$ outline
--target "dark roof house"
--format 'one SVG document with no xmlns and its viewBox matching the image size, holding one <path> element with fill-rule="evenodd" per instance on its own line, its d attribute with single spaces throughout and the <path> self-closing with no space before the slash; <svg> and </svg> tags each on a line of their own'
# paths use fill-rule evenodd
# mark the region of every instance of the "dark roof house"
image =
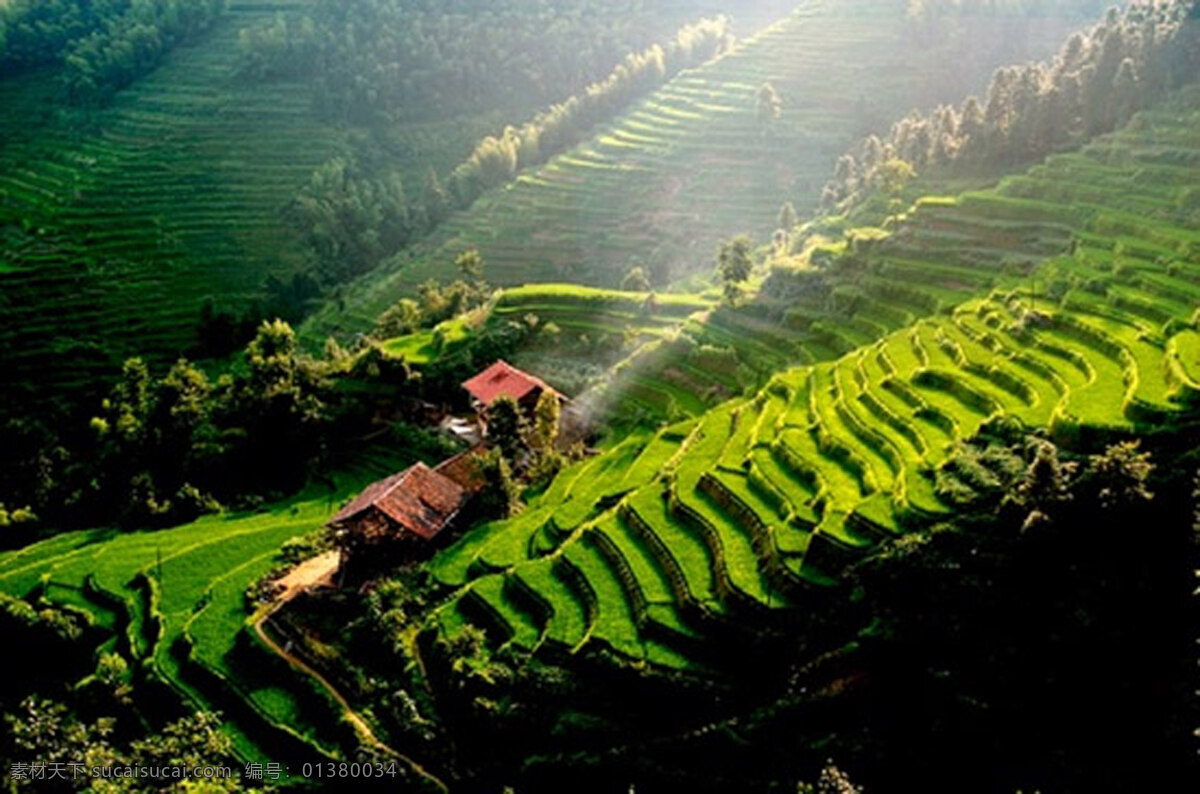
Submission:
<svg viewBox="0 0 1200 794">
<path fill-rule="evenodd" d="M 375 541 L 389 537 L 431 540 L 455 518 L 469 497 L 469 491 L 449 477 L 419 462 L 406 470 L 369 486 L 328 523 L 336 529 L 352 530 L 361 535 L 360 540 Z"/>
</svg>

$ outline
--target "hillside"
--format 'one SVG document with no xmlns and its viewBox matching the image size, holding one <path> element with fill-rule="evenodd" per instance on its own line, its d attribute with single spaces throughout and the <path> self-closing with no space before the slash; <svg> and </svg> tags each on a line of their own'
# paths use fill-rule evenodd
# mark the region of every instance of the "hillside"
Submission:
<svg viewBox="0 0 1200 794">
<path fill-rule="evenodd" d="M 152 35 L 135 20 L 184 0 L 104 0 L 81 18 L 102 32 L 64 38 L 88 0 L 0 0 L 0 61 L 18 64 L 0 88 L 0 400 L 0 626 L 19 649 L 0 688 L 0 760 L 12 791 L 41 790 L 15 762 L 234 764 L 236 780 L 217 789 L 341 790 L 350 776 L 401 791 L 627 792 L 1130 791 L 1175 787 L 1194 772 L 1194 583 L 1200 528 L 1200 0 L 1131 5 L 1070 36 L 1095 0 L 805 0 L 779 19 L 780 0 L 753 0 L 737 25 L 758 32 L 735 44 L 723 18 L 683 29 L 666 48 L 635 53 L 579 99 L 534 116 L 550 94 L 589 76 L 618 51 L 666 29 L 724 1 L 574 0 L 208 0 L 216 21 L 132 57 L 146 68 L 122 73 L 121 41 Z M 109 70 L 85 103 L 65 88 L 94 61 Z M 144 794 L 211 788 L 158 780 L 101 787 Z M 4 50 L 19 15 L 59 19 L 44 32 L 28 24 Z M 251 782 L 253 763 L 281 765 L 279 783 Z"/>
<path fill-rule="evenodd" d="M 974 437 L 984 424 L 1010 419 L 1080 445 L 1168 426 L 1197 399 L 1194 300 L 1199 279 L 1194 211 L 1179 201 L 1198 174 L 1200 93 L 1193 89 L 1076 154 L 1059 156 L 990 190 L 919 204 L 895 234 L 872 249 L 864 267 L 859 306 L 848 326 L 863 337 L 861 346 L 836 361 L 782 372 L 753 398 L 736 400 L 649 438 L 636 438 L 562 476 L 542 499 L 515 521 L 474 532 L 434 562 L 433 571 L 457 595 L 434 614 L 445 631 L 453 633 L 465 621 L 481 621 L 501 641 L 529 650 L 579 653 L 600 647 L 635 660 L 685 668 L 699 661 L 697 637 L 731 619 L 802 604 L 807 586 L 823 582 L 868 549 L 949 514 L 935 476 L 959 444 Z M 820 327 L 811 336 L 818 345 L 828 332 Z"/>
<path fill-rule="evenodd" d="M 189 708 L 222 711 L 237 754 L 245 760 L 289 760 L 309 763 L 337 755 L 348 735 L 341 731 L 337 706 L 262 646 L 247 623 L 248 587 L 280 565 L 280 549 L 289 541 L 311 535 L 334 513 L 342 499 L 406 461 L 384 452 L 365 453 L 358 467 L 338 478 L 334 493 L 320 486 L 261 513 L 210 517 L 165 531 L 130 533 L 99 530 L 63 534 L 43 543 L 0 555 L 0 590 L 68 607 L 109 638 L 103 646 L 136 663 L 130 682 L 155 694 L 154 715 L 177 714 Z"/>
<path fill-rule="evenodd" d="M 1078 443 L 1167 427 L 1200 393 L 1200 345 L 1190 296 L 1200 291 L 1200 232 L 1179 197 L 1194 180 L 1200 152 L 1200 91 L 1192 89 L 1076 154 L 1058 156 L 990 190 L 923 202 L 861 264 L 859 304 L 841 333 L 861 344 L 835 361 L 783 371 L 755 396 L 732 401 L 655 433 L 634 434 L 608 452 L 570 467 L 518 518 L 477 528 L 432 561 L 430 570 L 445 595 L 425 621 L 440 634 L 453 635 L 469 623 L 481 624 L 498 645 L 555 659 L 613 655 L 624 662 L 694 672 L 722 662 L 721 644 L 707 641 L 742 626 L 788 621 L 840 568 L 883 542 L 926 525 L 951 510 L 935 478 L 956 448 L 986 424 L 1008 418 Z M 253 758 L 311 758 L 313 752 L 337 753 L 345 737 L 332 727 L 332 703 L 303 679 L 282 672 L 247 632 L 243 592 L 273 566 L 280 543 L 315 529 L 354 488 L 398 463 L 368 460 L 330 496 L 309 494 L 261 515 L 214 518 L 156 533 L 74 532 L 0 557 L 0 589 L 80 610 L 129 658 L 144 660 L 143 686 L 160 681 L 189 703 L 224 710 L 239 753 Z M 809 328 L 807 344 L 826 345 L 833 329 Z M 703 309 L 705 303 L 681 301 L 660 316 Z"/>
<path fill-rule="evenodd" d="M 367 150 L 416 197 L 429 170 L 445 175 L 466 156 L 480 138 L 533 113 L 539 102 L 509 96 L 421 112 L 399 121 L 343 119 L 317 108 L 312 83 L 323 75 L 256 75 L 245 72 L 245 37 L 282 23 L 298 30 L 319 5 L 315 0 L 231 1 L 211 30 L 169 52 L 162 63 L 100 108 L 75 108 L 64 101 L 60 70 L 48 66 L 0 80 L 0 223 L 0 364 L 5 370 L 5 402 L 26 401 L 45 413 L 53 399 L 67 405 L 94 404 L 125 358 L 138 354 L 159 365 L 186 353 L 192 356 L 229 352 L 198 349 L 202 312 L 234 319 L 282 310 L 267 285 L 272 279 L 285 294 L 298 273 L 311 278 L 287 308 L 294 313 L 320 294 L 311 282 L 314 253 L 286 210 L 320 167 L 336 157 L 352 159 Z M 695 18 L 687 8 L 645 14 L 627 39 L 646 46 Z M 598 9 L 592 17 L 559 20 L 558 44 L 586 38 L 604 18 Z M 744 25 L 758 25 L 775 3 L 765 0 L 746 10 Z M 554 8 L 531 9 L 554 20 Z"/>
<path fill-rule="evenodd" d="M 43 396 L 92 390 L 115 372 L 123 358 L 138 352 L 160 358 L 175 356 L 194 345 L 202 303 L 213 298 L 219 307 L 244 306 L 259 296 L 268 275 L 286 280 L 303 265 L 305 254 L 295 233 L 284 224 L 280 211 L 315 168 L 338 149 L 342 135 L 313 117 L 308 92 L 301 83 L 251 84 L 236 79 L 239 28 L 294 11 L 296 3 L 234 3 L 203 41 L 177 49 L 161 68 L 117 96 L 112 106 L 82 121 L 55 106 L 59 91 L 53 72 L 39 72 L 0 82 L 5 112 L 0 149 L 0 357 L 9 388 L 27 388 Z"/>
<path fill-rule="evenodd" d="M 997 64 L 1049 55 L 1079 19 L 967 16 L 962 29 L 930 46 L 911 34 L 901 4 L 874 2 L 835 3 L 813 0 L 718 62 L 684 74 L 581 145 L 452 217 L 432 236 L 351 285 L 305 324 L 303 335 L 317 343 L 329 333 L 362 330 L 391 303 L 429 277 L 447 278 L 449 264 L 463 248 L 478 247 L 488 265 L 489 278 L 502 286 L 553 280 L 614 287 L 633 263 L 647 265 L 659 286 L 709 268 L 716 242 L 740 231 L 768 238 L 782 202 L 792 200 L 803 215 L 814 207 L 833 161 L 858 137 L 917 107 L 930 107 L 981 87 Z M 765 82 L 772 83 L 784 105 L 781 117 L 766 128 L 758 116 L 756 95 Z M 944 65 L 962 64 L 949 79 Z M 1006 46 L 1016 39 L 1019 53 Z"/>
</svg>

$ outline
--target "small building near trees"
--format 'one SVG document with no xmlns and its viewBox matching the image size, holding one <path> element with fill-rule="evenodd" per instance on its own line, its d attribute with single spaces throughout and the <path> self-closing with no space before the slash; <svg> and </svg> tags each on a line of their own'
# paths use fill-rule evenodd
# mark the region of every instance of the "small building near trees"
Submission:
<svg viewBox="0 0 1200 794">
<path fill-rule="evenodd" d="M 340 510 L 328 524 L 343 554 L 351 554 L 363 548 L 385 549 L 392 555 L 410 558 L 425 553 L 437 538 L 452 525 L 484 485 L 475 462 L 475 449 L 445 460 L 435 468 L 419 463 L 367 487 L 361 494 Z"/>
<path fill-rule="evenodd" d="M 372 564 L 402 563 L 427 556 L 456 523 L 469 523 L 470 517 L 462 517 L 473 499 L 490 485 L 479 455 L 482 447 L 478 445 L 486 431 L 488 408 L 501 398 L 510 398 L 531 418 L 534 414 L 539 400 L 545 394 L 552 394 L 562 403 L 568 402 L 565 397 L 542 380 L 501 360 L 463 384 L 470 395 L 476 412 L 478 433 L 471 437 L 470 424 L 452 418 L 441 427 L 476 446 L 433 467 L 419 463 L 371 485 L 339 511 L 328 524 L 344 560 L 365 551 Z"/>
<path fill-rule="evenodd" d="M 548 392 L 558 397 L 561 402 L 566 402 L 567 398 L 541 379 L 515 367 L 503 360 L 499 360 L 484 371 L 464 382 L 462 386 L 470 395 L 474 409 L 481 418 L 486 416 L 487 409 L 498 399 L 505 397 L 512 398 L 527 414 L 532 414 L 542 394 Z"/>
</svg>

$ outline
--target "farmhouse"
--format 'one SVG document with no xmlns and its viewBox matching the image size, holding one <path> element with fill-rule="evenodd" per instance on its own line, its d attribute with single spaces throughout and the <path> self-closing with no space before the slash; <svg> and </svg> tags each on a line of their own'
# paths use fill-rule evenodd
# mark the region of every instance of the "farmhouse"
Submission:
<svg viewBox="0 0 1200 794">
<path fill-rule="evenodd" d="M 369 486 L 334 517 L 327 525 L 333 530 L 339 546 L 345 549 L 386 544 L 398 547 L 421 547 L 433 540 L 456 519 L 472 497 L 483 486 L 471 450 L 444 461 L 434 469 L 420 462 L 403 471 Z"/>
<path fill-rule="evenodd" d="M 369 486 L 328 523 L 340 548 L 347 553 L 365 547 L 385 547 L 408 557 L 426 550 L 437 537 L 458 518 L 472 497 L 486 486 L 475 459 L 480 447 L 476 446 L 433 467 L 420 463 Z M 470 394 L 477 413 L 479 431 L 484 431 L 487 407 L 503 396 L 511 397 L 525 410 L 532 412 L 542 394 L 551 392 L 562 402 L 567 399 L 539 378 L 522 371 L 501 360 L 463 384 Z M 479 432 L 472 441 L 478 444 L 483 434 Z"/>
<path fill-rule="evenodd" d="M 511 365 L 503 360 L 499 360 L 490 367 L 462 384 L 471 396 L 473 405 L 477 413 L 481 416 L 485 414 L 488 407 L 501 397 L 508 397 L 514 400 L 526 411 L 532 412 L 542 394 L 548 392 L 558 397 L 561 402 L 565 402 L 567 398 L 542 380 Z"/>
</svg>

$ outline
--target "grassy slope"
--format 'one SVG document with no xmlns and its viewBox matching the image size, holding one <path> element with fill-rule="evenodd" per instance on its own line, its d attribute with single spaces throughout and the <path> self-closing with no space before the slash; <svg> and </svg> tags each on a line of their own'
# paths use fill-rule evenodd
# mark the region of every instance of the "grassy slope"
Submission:
<svg viewBox="0 0 1200 794">
<path fill-rule="evenodd" d="M 433 575 L 489 611 L 504 640 L 533 649 L 606 650 L 638 663 L 695 668 L 694 641 L 710 627 L 792 603 L 801 588 L 822 580 L 863 548 L 924 521 L 941 508 L 921 481 L 987 417 L 999 411 L 1067 435 L 1146 427 L 1172 415 L 1199 393 L 1197 341 L 1190 308 L 1200 297 L 1200 262 L 1178 252 L 1200 241 L 1200 220 L 1178 209 L 1179 190 L 1195 181 L 1200 149 L 1200 91 L 1190 91 L 1173 104 L 1142 114 L 1129 128 L 984 191 L 920 208 L 874 255 L 864 282 L 906 287 L 893 304 L 905 307 L 927 292 L 952 308 L 889 330 L 880 324 L 877 340 L 833 362 L 784 371 L 753 399 L 730 402 L 697 420 L 636 436 L 564 473 L 519 519 L 478 529 L 432 562 Z M 191 525 L 154 533 L 73 532 L 0 557 L 0 588 L 19 595 L 34 593 L 93 612 L 97 623 L 124 632 L 118 646 L 186 698 L 214 709 L 246 704 L 228 723 L 240 752 L 256 759 L 336 747 L 340 734 L 323 697 L 244 647 L 244 587 L 269 567 L 280 543 L 320 525 L 345 494 L 398 465 L 382 460 L 345 481 L 337 496 L 303 497 L 259 515 L 203 519 Z M 1017 232 L 1013 240 L 1084 240 L 1075 257 L 1012 248 L 996 250 L 997 234 Z M 1100 281 L 1104 295 L 1075 289 L 1059 305 L 1041 299 L 1050 283 L 1069 276 Z M 1035 279 L 997 276 L 996 262 L 1016 255 L 1042 261 Z M 1022 334 L 1012 321 L 1033 302 L 1054 321 Z M 455 599 L 436 615 L 447 631 L 470 619 Z M 881 316 L 867 303 L 845 323 Z"/>
<path fill-rule="evenodd" d="M 792 200 L 802 212 L 813 207 L 833 162 L 862 131 L 865 115 L 890 120 L 920 105 L 957 98 L 964 88 L 949 85 L 944 64 L 961 56 L 928 48 L 915 53 L 902 46 L 902 4 L 862 0 L 850 3 L 813 0 L 720 61 L 682 75 L 583 144 L 478 201 L 473 208 L 454 217 L 430 238 L 349 287 L 344 301 L 325 307 L 304 326 L 307 338 L 319 341 L 330 331 L 361 330 L 391 302 L 427 277 L 450 278 L 454 253 L 470 245 L 482 249 L 491 281 L 506 285 L 538 281 L 572 281 L 609 286 L 616 284 L 633 261 L 668 264 L 678 276 L 709 266 L 716 241 L 743 230 L 767 237 L 782 202 Z M 782 118 L 767 135 L 756 120 L 755 93 L 766 80 L 773 83 L 786 105 Z M 1042 56 L 1062 38 L 1065 23 L 1048 23 L 1029 35 L 1031 55 Z M 969 88 L 983 84 L 994 64 L 973 62 L 963 77 Z M 946 86 L 941 94 L 930 90 L 930 85 Z"/>
<path fill-rule="evenodd" d="M 753 399 L 726 403 L 692 426 L 661 474 L 631 482 L 598 458 L 587 463 L 588 511 L 565 510 L 577 485 L 556 485 L 538 505 L 538 515 L 553 514 L 560 547 L 510 543 L 517 524 L 498 524 L 444 552 L 432 567 L 448 586 L 463 585 L 487 602 L 494 577 L 515 577 L 540 594 L 546 608 L 518 614 L 512 601 L 494 604 L 494 617 L 522 628 L 509 639 L 533 648 L 555 636 L 557 613 L 580 609 L 591 626 L 574 648 L 608 647 L 637 660 L 687 667 L 696 662 L 666 634 L 666 650 L 653 654 L 643 642 L 664 643 L 661 621 L 649 621 L 648 594 L 661 595 L 661 581 L 671 582 L 672 604 L 655 604 L 699 631 L 725 611 L 753 613 L 779 605 L 876 543 L 927 523 L 950 509 L 933 493 L 933 473 L 986 419 L 1004 414 L 1066 440 L 1090 445 L 1116 434 L 1150 430 L 1180 415 L 1200 394 L 1194 308 L 1200 297 L 1200 218 L 1178 199 L 1200 176 L 1200 89 L 1194 88 L 1075 154 L 1059 156 L 990 190 L 973 192 L 952 201 L 926 202 L 873 254 L 858 286 L 892 298 L 890 315 L 869 301 L 839 321 L 869 341 L 837 360 L 782 372 Z M 614 544 L 594 543 L 609 571 L 601 573 L 595 557 L 573 549 L 598 532 L 614 536 L 616 517 L 629 529 Z M 546 560 L 561 556 L 576 606 L 545 575 Z M 1004 260 L 1039 262 L 1035 276 L 1005 275 Z M 1054 303 L 1044 297 L 1054 283 L 1077 285 Z M 525 549 L 525 560 L 489 553 L 494 548 Z M 1035 307 L 1046 319 L 1024 324 L 1020 316 Z M 1064 254 L 1072 237 L 1083 241 L 1075 255 Z M 604 604 L 604 598 L 623 598 L 622 608 Z M 838 331 L 829 323 L 816 336 Z"/>
<path fill-rule="evenodd" d="M 83 124 L 59 105 L 53 73 L 0 81 L 4 115 L 0 137 L 0 263 L 0 363 L 13 380 L 36 379 L 39 392 L 86 383 L 122 357 L 138 352 L 172 355 L 192 344 L 202 301 L 213 295 L 221 306 L 241 307 L 258 294 L 268 274 L 287 278 L 301 266 L 305 253 L 279 212 L 316 167 L 339 148 L 340 133 L 314 120 L 305 84 L 248 85 L 236 78 L 238 31 L 300 8 L 296 3 L 233 3 L 214 31 L 196 44 L 175 50 L 160 69 L 118 96 L 113 106 Z"/>
<path fill-rule="evenodd" d="M 170 54 L 162 67 L 119 95 L 111 107 L 88 119 L 63 107 L 54 71 L 0 80 L 0 363 L 20 400 L 74 393 L 116 373 L 123 358 L 137 354 L 168 361 L 193 344 L 201 305 L 211 296 L 219 309 L 243 310 L 260 297 L 268 275 L 286 280 L 305 264 L 306 251 L 281 212 L 318 165 L 347 148 L 351 131 L 322 122 L 311 109 L 311 92 L 305 82 L 250 83 L 237 77 L 239 30 L 271 23 L 277 15 L 300 15 L 311 5 L 307 0 L 234 1 L 209 35 Z M 387 132 L 390 147 L 404 156 L 396 164 L 415 196 L 429 167 L 445 174 L 464 158 L 481 137 L 532 114 L 534 107 L 481 108 L 476 114 L 400 126 Z M 665 11 L 657 22 L 672 32 L 685 13 Z"/>
<path fill-rule="evenodd" d="M 304 681 L 272 668 L 272 660 L 250 640 L 244 596 L 247 587 L 273 567 L 281 544 L 320 528 L 345 498 L 368 482 L 394 471 L 401 462 L 391 458 L 367 456 L 357 470 L 340 475 L 337 493 L 313 492 L 257 514 L 206 517 L 187 525 L 161 531 L 122 533 L 102 530 L 62 534 L 44 542 L 0 556 L 0 591 L 23 596 L 39 591 L 52 602 L 75 605 L 116 626 L 127 623 L 130 627 L 119 647 L 127 656 L 141 660 L 152 680 L 162 680 L 189 703 L 227 713 L 227 726 L 241 755 L 257 761 L 280 757 L 280 747 L 335 751 L 338 746 L 336 711 Z M 124 615 L 105 615 L 113 602 L 125 604 Z M 244 701 L 250 708 L 231 715 L 229 704 Z"/>
</svg>

